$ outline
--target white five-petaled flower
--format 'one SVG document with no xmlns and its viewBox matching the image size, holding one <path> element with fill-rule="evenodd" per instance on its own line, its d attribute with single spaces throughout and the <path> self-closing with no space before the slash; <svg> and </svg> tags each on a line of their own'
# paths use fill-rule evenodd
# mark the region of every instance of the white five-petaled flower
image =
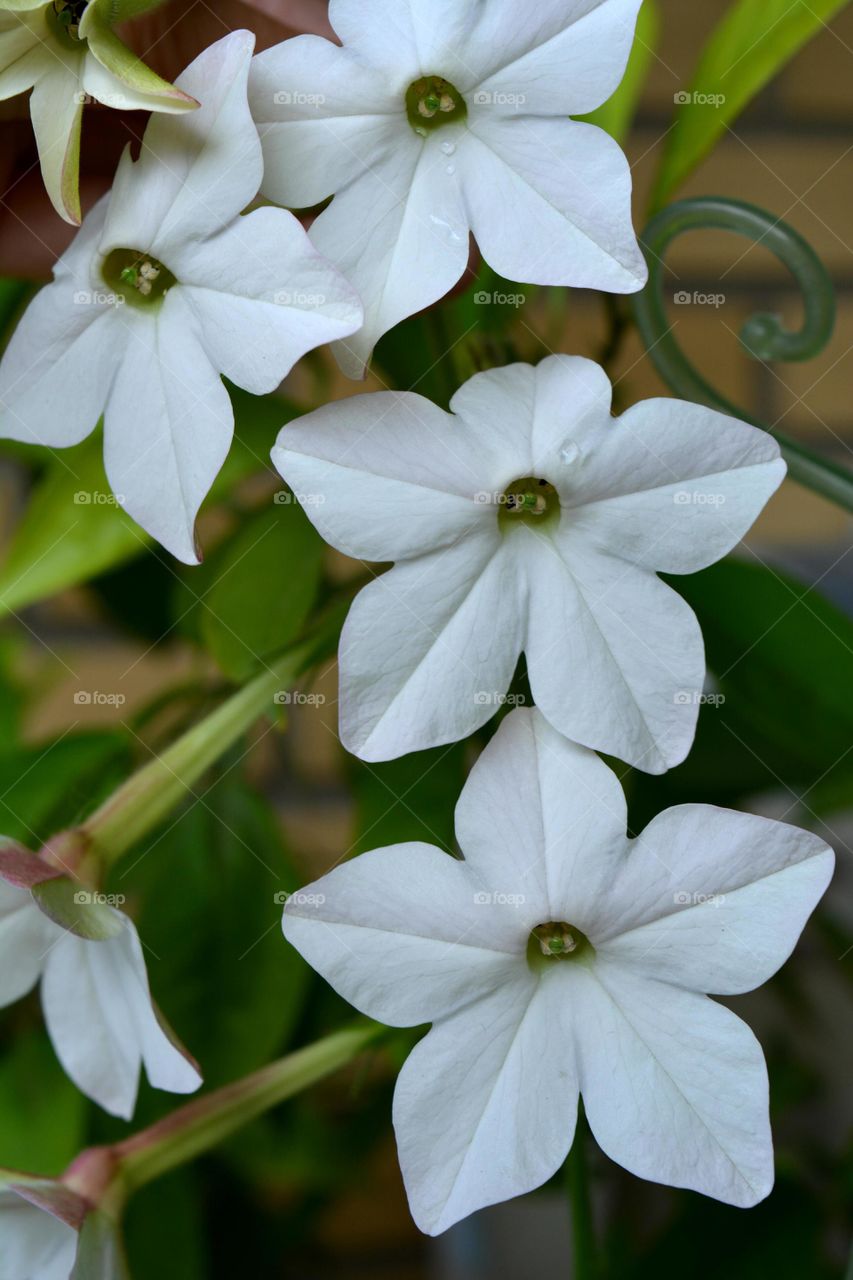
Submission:
<svg viewBox="0 0 853 1280">
<path fill-rule="evenodd" d="M 151 1000 L 144 958 L 138 934 L 130 919 L 112 906 L 99 904 L 98 914 L 104 937 L 98 940 L 81 937 L 51 920 L 36 903 L 31 892 L 0 880 L 0 1007 L 5 1007 L 28 993 L 41 979 L 41 999 L 47 1029 L 59 1060 L 75 1086 L 109 1112 L 129 1120 L 135 1108 L 141 1065 L 154 1087 L 177 1093 L 194 1092 L 202 1082 L 196 1067 L 167 1031 Z"/>
<path fill-rule="evenodd" d="M 616 777 L 597 756 L 557 735 L 537 711 L 511 712 L 471 773 L 456 809 L 456 831 L 464 862 L 426 844 L 401 845 L 364 854 L 329 873 L 286 905 L 282 927 L 289 942 L 357 1009 L 391 1026 L 435 1025 L 409 1056 L 397 1081 L 393 1113 L 401 1165 L 414 1218 L 422 1229 L 435 1235 L 477 1209 L 539 1187 L 560 1167 L 571 1147 L 579 1093 L 595 1138 L 610 1158 L 639 1176 L 747 1207 L 767 1196 L 774 1180 L 766 1068 L 759 1043 L 741 1019 L 705 994 L 732 995 L 752 990 L 783 964 L 832 875 L 833 853 L 817 836 L 775 821 L 704 805 L 683 805 L 658 815 L 635 841 L 626 839 L 626 805 Z"/>
<path fill-rule="evenodd" d="M 38 148 L 43 179 L 54 208 L 67 222 L 80 222 L 79 163 L 83 106 L 90 99 L 117 109 L 137 109 L 179 114 L 198 105 L 192 97 L 161 79 L 130 52 L 113 32 L 110 23 L 110 0 L 0 0 L 0 100 L 32 89 L 30 110 Z"/>
<path fill-rule="evenodd" d="M 0 1280 L 102 1280 L 129 1280 L 124 1253 L 116 1224 L 64 1181 L 36 1177 L 16 1171 L 0 1169 Z"/>
<path fill-rule="evenodd" d="M 568 738 L 657 774 L 685 759 L 693 739 L 706 664 L 698 620 L 683 599 L 655 573 L 691 574 L 718 560 L 740 541 L 786 473 L 776 442 L 765 433 L 699 405 L 668 399 L 642 401 L 615 420 L 611 415 L 611 385 L 602 368 L 585 359 L 555 355 L 535 367 L 520 364 L 475 376 L 452 398 L 450 415 L 416 394 L 377 393 L 329 405 L 282 429 L 272 457 L 279 471 L 305 501 L 306 512 L 326 540 L 352 557 L 398 564 L 361 591 L 353 604 L 341 640 L 341 739 L 347 748 L 366 760 L 381 760 L 463 738 L 488 720 L 503 700 L 523 651 L 534 701 L 550 722 Z"/>
<path fill-rule="evenodd" d="M 624 73 L 641 0 L 542 0 L 520 9 L 518 0 L 330 0 L 329 15 L 343 48 L 314 35 L 291 39 L 256 57 L 249 94 L 266 155 L 263 194 L 290 208 L 308 207 L 335 196 L 310 229 L 316 247 L 344 270 L 365 302 L 366 321 L 357 337 L 337 346 L 340 364 L 351 376 L 361 376 L 379 337 L 400 321 L 440 299 L 464 275 L 472 232 L 485 260 L 504 277 L 533 284 L 581 286 L 628 294 L 642 288 L 648 274 L 631 225 L 629 165 L 618 145 L 603 130 L 567 117 L 590 112 L 614 93 Z"/>
<path fill-rule="evenodd" d="M 77 444 L 93 430 L 103 412 L 106 472 L 119 501 L 134 518 L 178 558 L 195 564 L 194 520 L 227 454 L 235 426 L 232 405 L 220 374 L 254 394 L 270 393 L 305 351 L 354 331 L 361 321 L 362 306 L 340 273 L 316 252 L 298 221 L 285 210 L 261 208 L 241 217 L 240 212 L 256 197 L 263 171 L 260 143 L 248 109 L 247 81 L 254 40 L 249 32 L 236 32 L 206 50 L 179 79 L 180 86 L 204 103 L 199 110 L 180 117 L 154 116 L 148 126 L 139 160 L 125 152 L 112 190 L 87 217 L 72 246 L 56 265 L 54 282 L 38 294 L 19 325 L 0 365 L 0 436 L 56 447 Z"/>
</svg>

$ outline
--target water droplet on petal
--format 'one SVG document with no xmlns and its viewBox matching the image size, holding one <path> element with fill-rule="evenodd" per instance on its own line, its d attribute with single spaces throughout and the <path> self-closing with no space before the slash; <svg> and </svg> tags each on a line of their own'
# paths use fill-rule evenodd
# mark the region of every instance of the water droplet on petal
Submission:
<svg viewBox="0 0 853 1280">
<path fill-rule="evenodd" d="M 444 154 L 449 156 L 454 154 L 456 150 L 456 145 L 450 141 L 441 142 L 441 149 Z"/>
<path fill-rule="evenodd" d="M 576 462 L 581 457 L 581 450 L 578 444 L 572 440 L 568 440 L 563 446 L 561 450 L 561 459 L 565 464 L 570 465 Z"/>
<path fill-rule="evenodd" d="M 456 171 L 456 165 L 451 164 L 446 167 L 446 173 L 450 176 L 454 175 Z"/>
</svg>

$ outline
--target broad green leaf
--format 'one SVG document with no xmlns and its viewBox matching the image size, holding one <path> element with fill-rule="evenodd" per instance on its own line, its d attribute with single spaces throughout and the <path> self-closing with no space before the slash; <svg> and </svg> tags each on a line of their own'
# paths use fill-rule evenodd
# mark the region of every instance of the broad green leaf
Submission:
<svg viewBox="0 0 853 1280">
<path fill-rule="evenodd" d="M 149 542 L 143 531 L 117 506 L 104 473 L 101 435 L 96 434 L 80 445 L 61 452 L 49 466 L 31 494 L 25 515 L 18 527 L 0 571 L 0 615 L 12 613 L 101 572 L 115 564 L 141 553 Z"/>
<path fill-rule="evenodd" d="M 97 433 L 78 446 L 57 452 L 30 496 L 28 506 L 0 569 L 0 616 L 15 612 L 68 588 L 87 581 L 146 552 L 153 540 L 116 505 L 103 469 L 101 433 Z M 206 502 L 215 503 L 237 483 L 255 471 L 272 470 L 268 457 L 279 428 L 298 411 L 291 405 L 274 397 L 258 399 L 229 387 L 235 411 L 235 439 L 228 458 Z M 29 449 L 24 456 L 41 461 L 45 451 Z"/>
<path fill-rule="evenodd" d="M 201 638 L 228 677 L 240 681 L 257 669 L 265 657 L 280 651 L 298 637 L 317 596 L 325 545 L 293 495 L 281 488 L 271 506 L 248 521 L 237 537 L 229 542 L 213 568 L 213 582 L 199 606 Z"/>
<path fill-rule="evenodd" d="M 375 764 L 353 761 L 350 770 L 357 803 L 356 852 L 361 852 L 398 843 L 421 840 L 452 852 L 454 848 L 453 816 L 454 809 L 465 779 L 465 747 L 460 743 L 414 754 L 390 762 Z"/>
<path fill-rule="evenodd" d="M 660 26 L 660 15 L 656 0 L 644 0 L 638 18 L 635 39 L 624 77 L 615 93 L 603 104 L 592 113 L 577 118 L 604 129 L 617 141 L 624 139 L 630 129 L 658 41 Z"/>
<path fill-rule="evenodd" d="M 653 208 L 659 208 L 691 173 L 751 100 L 811 38 L 818 34 L 844 7 L 848 0 L 734 0 L 705 46 L 691 84 L 676 97 L 675 124 L 668 137 L 652 200 Z"/>
</svg>

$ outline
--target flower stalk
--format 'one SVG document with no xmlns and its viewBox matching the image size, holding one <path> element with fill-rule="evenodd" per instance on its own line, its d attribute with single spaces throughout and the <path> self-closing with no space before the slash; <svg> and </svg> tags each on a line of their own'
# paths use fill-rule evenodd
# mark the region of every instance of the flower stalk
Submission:
<svg viewBox="0 0 853 1280">
<path fill-rule="evenodd" d="M 112 1148 L 125 1197 L 155 1179 L 192 1160 L 221 1143 L 242 1127 L 288 1098 L 318 1082 L 349 1063 L 386 1029 L 379 1024 L 362 1020 L 294 1052 L 244 1078 L 182 1107 L 167 1117 Z"/>
</svg>

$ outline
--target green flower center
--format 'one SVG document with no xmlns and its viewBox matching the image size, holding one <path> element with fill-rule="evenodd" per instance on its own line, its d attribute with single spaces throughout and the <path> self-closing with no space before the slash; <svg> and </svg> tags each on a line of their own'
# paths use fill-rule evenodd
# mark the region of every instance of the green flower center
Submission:
<svg viewBox="0 0 853 1280">
<path fill-rule="evenodd" d="M 529 938 L 527 946 L 527 960 L 532 969 L 545 969 L 557 960 L 576 960 L 593 953 L 592 945 L 584 934 L 574 926 L 562 921 L 541 924 L 534 928 Z"/>
<path fill-rule="evenodd" d="M 559 517 L 560 509 L 559 495 L 553 485 L 545 479 L 533 477 L 525 477 L 511 483 L 500 497 L 499 504 L 499 520 L 505 528 L 521 523 L 533 525 L 543 525 Z"/>
<path fill-rule="evenodd" d="M 449 81 L 438 75 L 428 75 L 414 82 L 407 91 L 405 100 L 408 119 L 415 131 L 423 135 L 428 131 L 450 123 L 459 123 L 467 117 L 467 106 L 463 97 Z"/>
<path fill-rule="evenodd" d="M 112 251 L 105 259 L 102 270 L 104 280 L 108 287 L 128 304 L 145 308 L 149 308 L 160 305 L 169 289 L 177 283 L 176 278 L 169 269 L 151 255 L 138 250 L 118 248 Z"/>
<path fill-rule="evenodd" d="M 48 20 L 52 22 L 56 33 L 66 43 L 74 45 L 80 42 L 79 27 L 88 4 L 88 0 L 54 0 L 47 10 Z"/>
</svg>

